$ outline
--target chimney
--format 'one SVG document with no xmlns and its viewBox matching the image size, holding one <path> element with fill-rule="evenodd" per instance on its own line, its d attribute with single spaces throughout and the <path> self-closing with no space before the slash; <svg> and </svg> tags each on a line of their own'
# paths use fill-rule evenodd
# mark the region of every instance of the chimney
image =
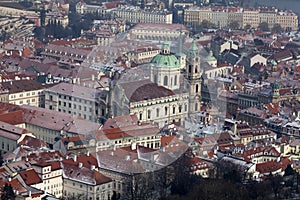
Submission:
<svg viewBox="0 0 300 200">
<path fill-rule="evenodd" d="M 29 189 L 28 194 L 28 196 L 31 197 L 31 191 Z"/>
<path fill-rule="evenodd" d="M 88 150 L 86 155 L 89 156 L 90 156 L 90 152 Z"/>
<path fill-rule="evenodd" d="M 74 159 L 73 157 L 74 162 L 77 162 L 77 155 L 74 155 Z"/>
<path fill-rule="evenodd" d="M 131 150 L 136 150 L 137 146 L 137 144 L 136 143 L 132 143 L 131 146 Z"/>
<path fill-rule="evenodd" d="M 82 168 L 83 167 L 83 163 L 80 162 L 78 165 L 79 168 Z"/>
<path fill-rule="evenodd" d="M 91 165 L 91 170 L 95 170 L 95 165 Z"/>
</svg>

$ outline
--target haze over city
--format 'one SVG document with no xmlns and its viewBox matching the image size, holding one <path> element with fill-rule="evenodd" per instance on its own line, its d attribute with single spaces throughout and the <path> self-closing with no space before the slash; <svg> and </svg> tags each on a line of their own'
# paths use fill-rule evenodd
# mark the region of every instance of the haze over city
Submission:
<svg viewBox="0 0 300 200">
<path fill-rule="evenodd" d="M 239 200 L 266 199 L 299 199 L 300 171 L 300 43 L 299 22 L 300 4 L 295 0 L 278 1 L 260 0 L 125 0 L 121 1 L 89 0 L 0 0 L 0 200 L 206 200 L 235 199 Z"/>
</svg>

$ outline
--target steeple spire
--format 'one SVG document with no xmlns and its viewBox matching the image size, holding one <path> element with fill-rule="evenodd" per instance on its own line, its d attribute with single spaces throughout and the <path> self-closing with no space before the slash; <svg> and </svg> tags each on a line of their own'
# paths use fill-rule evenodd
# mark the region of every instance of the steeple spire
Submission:
<svg viewBox="0 0 300 200">
<path fill-rule="evenodd" d="M 182 53 L 183 45 L 183 39 L 182 35 L 183 37 L 182 32 L 182 24 L 180 27 L 179 43 L 179 45 L 178 49 L 179 47 L 178 52 L 180 55 Z"/>
<path fill-rule="evenodd" d="M 197 56 L 198 54 L 198 50 L 199 50 L 197 46 L 195 38 L 193 38 L 193 41 L 191 46 L 189 50 L 190 57 L 191 56 Z"/>
</svg>

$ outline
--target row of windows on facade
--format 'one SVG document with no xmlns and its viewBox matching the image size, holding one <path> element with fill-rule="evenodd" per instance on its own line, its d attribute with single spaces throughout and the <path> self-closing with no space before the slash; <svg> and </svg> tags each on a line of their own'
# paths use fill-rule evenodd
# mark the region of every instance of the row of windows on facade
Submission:
<svg viewBox="0 0 300 200">
<path fill-rule="evenodd" d="M 2 142 L 2 151 L 3 149 L 6 153 L 7 152 L 14 149 L 13 145 L 10 145 L 8 142 L 6 145 L 6 150 L 5 148 L 5 144 L 6 143 Z M 10 147 L 11 147 L 11 148 L 10 149 Z"/>
<path fill-rule="evenodd" d="M 67 107 L 68 105 L 68 108 L 72 108 L 72 103 L 63 102 L 59 101 L 58 104 L 60 106 L 64 105 L 62 106 Z M 77 104 L 73 104 L 73 109 L 77 109 Z M 87 107 L 85 105 L 83 108 L 84 111 L 87 111 Z M 82 106 L 80 105 L 78 105 L 78 109 L 81 110 L 82 108 Z M 92 112 L 92 108 L 90 106 L 89 111 L 90 112 Z"/>
<path fill-rule="evenodd" d="M 30 101 L 30 99 L 26 99 L 28 100 L 26 100 L 26 104 L 31 104 L 29 103 L 32 102 L 32 103 L 36 102 L 36 99 L 31 99 L 32 100 Z M 21 100 L 20 99 L 19 104 L 24 104 L 25 102 L 25 101 Z M 16 102 L 12 102 L 10 103 L 16 104 Z"/>
<path fill-rule="evenodd" d="M 23 97 L 24 96 L 24 93 L 21 93 L 22 94 L 16 95 L 15 93 L 14 95 L 11 95 L 11 97 L 12 99 L 18 98 L 18 97 Z M 31 95 L 36 95 L 36 93 L 35 92 L 31 92 Z M 30 96 L 30 92 L 26 93 L 26 96 Z M 38 92 L 38 95 L 43 93 L 42 92 Z M 17 96 L 19 96 L 17 97 Z"/>
<path fill-rule="evenodd" d="M 151 109 L 150 111 L 149 109 L 147 112 L 147 118 L 150 119 L 151 119 L 152 113 Z M 156 110 L 156 117 L 159 117 L 160 115 L 160 110 L 158 107 Z M 165 107 L 164 112 L 166 117 L 169 113 L 168 112 L 168 107 Z M 175 105 L 172 109 L 172 114 L 176 114 L 176 108 Z M 182 113 L 182 108 L 181 104 L 178 108 L 178 112 L 181 113 Z M 143 116 L 143 115 L 142 111 L 139 115 L 140 120 L 142 120 Z M 187 111 L 187 107 L 188 107 L 186 103 L 184 107 L 185 112 Z M 196 106 L 195 110 L 198 110 Z"/>
<path fill-rule="evenodd" d="M 88 118 L 86 114 L 84 114 L 82 115 L 81 113 L 73 112 L 73 115 L 78 115 L 79 117 L 83 117 L 85 119 L 89 118 L 87 119 L 92 120 L 93 116 L 89 115 Z M 72 114 L 72 111 L 71 110 L 67 111 L 64 109 L 60 109 L 59 107 L 58 111 L 61 112 Z M 101 116 L 105 116 L 105 110 L 103 109 L 101 109 Z M 50 104 L 49 109 L 52 110 L 54 109 L 52 105 L 51 106 Z M 95 115 L 97 116 L 98 114 L 98 110 L 95 110 Z M 81 110 L 80 108 L 79 110 Z M 91 110 L 90 111 L 91 113 Z"/>
<path fill-rule="evenodd" d="M 73 96 L 63 95 L 59 94 L 58 97 L 61 99 L 70 100 L 71 102 L 72 98 L 75 103 L 76 101 L 81 103 L 88 104 L 92 105 L 93 103 L 93 101 L 81 99 L 82 98 L 71 97 Z M 49 100 L 52 101 L 53 101 L 53 95 L 49 95 Z"/>
<path fill-rule="evenodd" d="M 51 185 L 47 186 L 44 187 L 44 191 L 49 191 L 51 188 L 51 191 L 53 191 L 53 189 L 57 188 L 61 188 L 63 184 L 61 183 L 56 183 L 58 184 L 53 184 L 50 186 Z M 53 194 L 55 193 L 55 195 L 58 195 L 62 193 L 62 191 L 58 189 L 56 191 L 52 192 L 49 192 Z"/>
</svg>

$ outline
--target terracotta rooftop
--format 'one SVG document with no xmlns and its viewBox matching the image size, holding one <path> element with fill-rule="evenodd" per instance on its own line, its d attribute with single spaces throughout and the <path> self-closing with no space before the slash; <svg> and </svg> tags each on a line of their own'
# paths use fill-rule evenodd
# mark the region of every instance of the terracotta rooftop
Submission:
<svg viewBox="0 0 300 200">
<path fill-rule="evenodd" d="M 38 176 L 37 172 L 33 169 L 27 169 L 29 170 L 22 171 L 19 173 L 22 178 L 27 185 L 31 185 L 41 183 L 42 181 L 40 177 Z"/>
</svg>

